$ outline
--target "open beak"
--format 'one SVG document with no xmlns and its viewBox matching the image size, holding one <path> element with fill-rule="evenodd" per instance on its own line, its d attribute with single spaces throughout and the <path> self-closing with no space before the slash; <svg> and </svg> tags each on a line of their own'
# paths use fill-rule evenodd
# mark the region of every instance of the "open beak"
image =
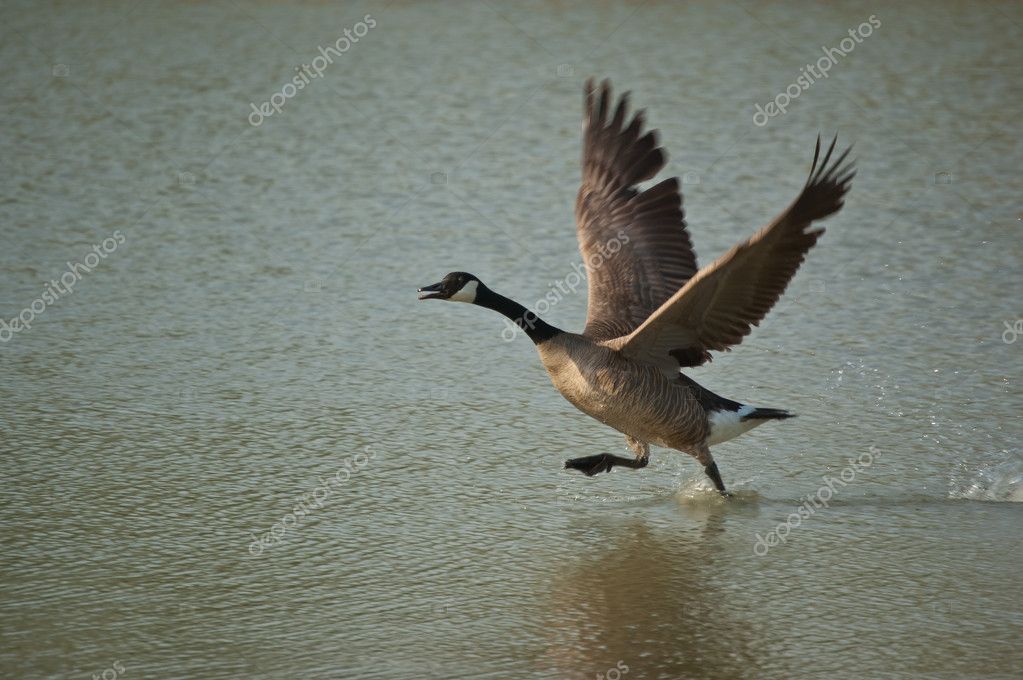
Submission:
<svg viewBox="0 0 1023 680">
<path fill-rule="evenodd" d="M 418 289 L 419 294 L 419 299 L 422 300 L 437 298 L 442 298 L 441 294 L 436 291 L 440 291 L 442 287 L 442 283 L 437 283 L 431 285 L 422 287 Z"/>
</svg>

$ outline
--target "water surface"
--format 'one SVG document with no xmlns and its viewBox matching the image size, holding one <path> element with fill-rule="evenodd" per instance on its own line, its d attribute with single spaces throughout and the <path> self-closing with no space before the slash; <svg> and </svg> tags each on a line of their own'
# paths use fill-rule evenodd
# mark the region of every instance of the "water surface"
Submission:
<svg viewBox="0 0 1023 680">
<path fill-rule="evenodd" d="M 0 348 L 0 439 L 4 459 L 0 667 L 8 677 L 243 678 L 715 678 L 872 677 L 1008 678 L 1020 675 L 1023 454 L 1020 443 L 1022 341 L 1010 333 L 1020 316 L 1021 10 L 1012 4 L 946 2 L 787 8 L 746 3 L 361 3 L 6 3 L 3 13 L 0 317 L 10 320 L 116 231 L 124 241 Z M 582 81 L 605 75 L 647 109 L 672 157 L 667 172 L 685 177 L 685 206 L 701 263 L 707 263 L 781 210 L 802 187 L 818 130 L 856 144 L 859 172 L 848 200 L 774 312 L 745 343 L 691 375 L 724 396 L 801 414 L 715 448 L 733 502 L 716 498 L 694 460 L 656 449 L 649 468 L 588 479 L 561 469 L 565 458 L 626 449 L 620 436 L 579 413 L 553 391 L 527 339 L 504 340 L 502 319 L 483 309 L 416 301 L 415 288 L 454 270 L 470 270 L 497 290 L 532 306 L 578 262 L 571 210 L 577 186 Z M 754 125 L 753 114 L 873 13 L 881 25 L 765 126 Z M 246 117 L 368 13 L 377 24 L 257 128 Z M 867 458 L 872 461 L 769 549 L 757 547 L 831 479 Z M 559 301 L 547 320 L 577 331 L 586 315 L 583 291 Z"/>
</svg>

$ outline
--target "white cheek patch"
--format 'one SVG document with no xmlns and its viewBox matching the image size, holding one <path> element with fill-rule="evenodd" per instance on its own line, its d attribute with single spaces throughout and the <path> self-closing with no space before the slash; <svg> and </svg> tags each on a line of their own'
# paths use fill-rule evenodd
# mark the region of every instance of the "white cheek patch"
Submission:
<svg viewBox="0 0 1023 680">
<path fill-rule="evenodd" d="M 447 300 L 471 303 L 475 302 L 478 282 L 474 280 L 470 281 L 457 292 L 449 298 Z"/>
</svg>

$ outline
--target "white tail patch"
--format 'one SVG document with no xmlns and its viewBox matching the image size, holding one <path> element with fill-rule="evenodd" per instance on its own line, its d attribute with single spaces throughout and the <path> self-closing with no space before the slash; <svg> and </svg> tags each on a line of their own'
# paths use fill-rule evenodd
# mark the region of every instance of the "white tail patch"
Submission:
<svg viewBox="0 0 1023 680">
<path fill-rule="evenodd" d="M 750 415 L 755 409 L 752 405 L 743 405 L 736 411 L 719 410 L 711 412 L 709 418 L 711 430 L 707 445 L 714 445 L 731 439 L 763 423 L 763 420 L 741 420 L 745 416 Z"/>
</svg>

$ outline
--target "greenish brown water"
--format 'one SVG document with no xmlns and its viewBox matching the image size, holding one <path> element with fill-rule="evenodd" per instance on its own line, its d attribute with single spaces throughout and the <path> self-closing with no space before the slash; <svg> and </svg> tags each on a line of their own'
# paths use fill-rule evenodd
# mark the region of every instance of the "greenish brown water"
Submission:
<svg viewBox="0 0 1023 680">
<path fill-rule="evenodd" d="M 1 517 L 7 532 L 0 565 L 0 672 L 11 678 L 615 678 L 1014 678 L 1022 671 L 1023 476 L 1020 309 L 1022 10 L 1010 4 L 954 2 L 792 7 L 736 3 L 143 3 L 8 3 L 2 6 L 0 318 L 9 321 L 47 292 L 54 300 L 0 345 Z M 469 270 L 500 291 L 532 306 L 578 262 L 571 210 L 577 185 L 582 81 L 589 75 L 608 76 L 647 110 L 672 158 L 667 172 L 685 176 L 685 206 L 700 260 L 705 264 L 781 210 L 802 186 L 818 130 L 855 142 L 859 173 L 846 203 L 772 315 L 744 344 L 691 375 L 724 396 L 801 414 L 716 447 L 715 455 L 736 500 L 719 501 L 692 459 L 655 449 L 650 468 L 587 479 L 561 469 L 564 458 L 625 449 L 620 436 L 577 412 L 553 390 L 526 338 L 502 339 L 503 320 L 484 309 L 416 301 L 415 288 L 454 270 Z M 880 25 L 780 114 L 758 127 L 752 115 L 873 14 Z M 359 21 L 366 32 L 256 128 L 246 118 Z M 768 549 L 757 548 L 810 497 L 823 497 L 827 476 L 833 496 Z M 585 294 L 559 300 L 546 318 L 565 329 L 583 327 Z M 72 292 L 55 295 L 48 286 L 95 251 Z"/>
</svg>

